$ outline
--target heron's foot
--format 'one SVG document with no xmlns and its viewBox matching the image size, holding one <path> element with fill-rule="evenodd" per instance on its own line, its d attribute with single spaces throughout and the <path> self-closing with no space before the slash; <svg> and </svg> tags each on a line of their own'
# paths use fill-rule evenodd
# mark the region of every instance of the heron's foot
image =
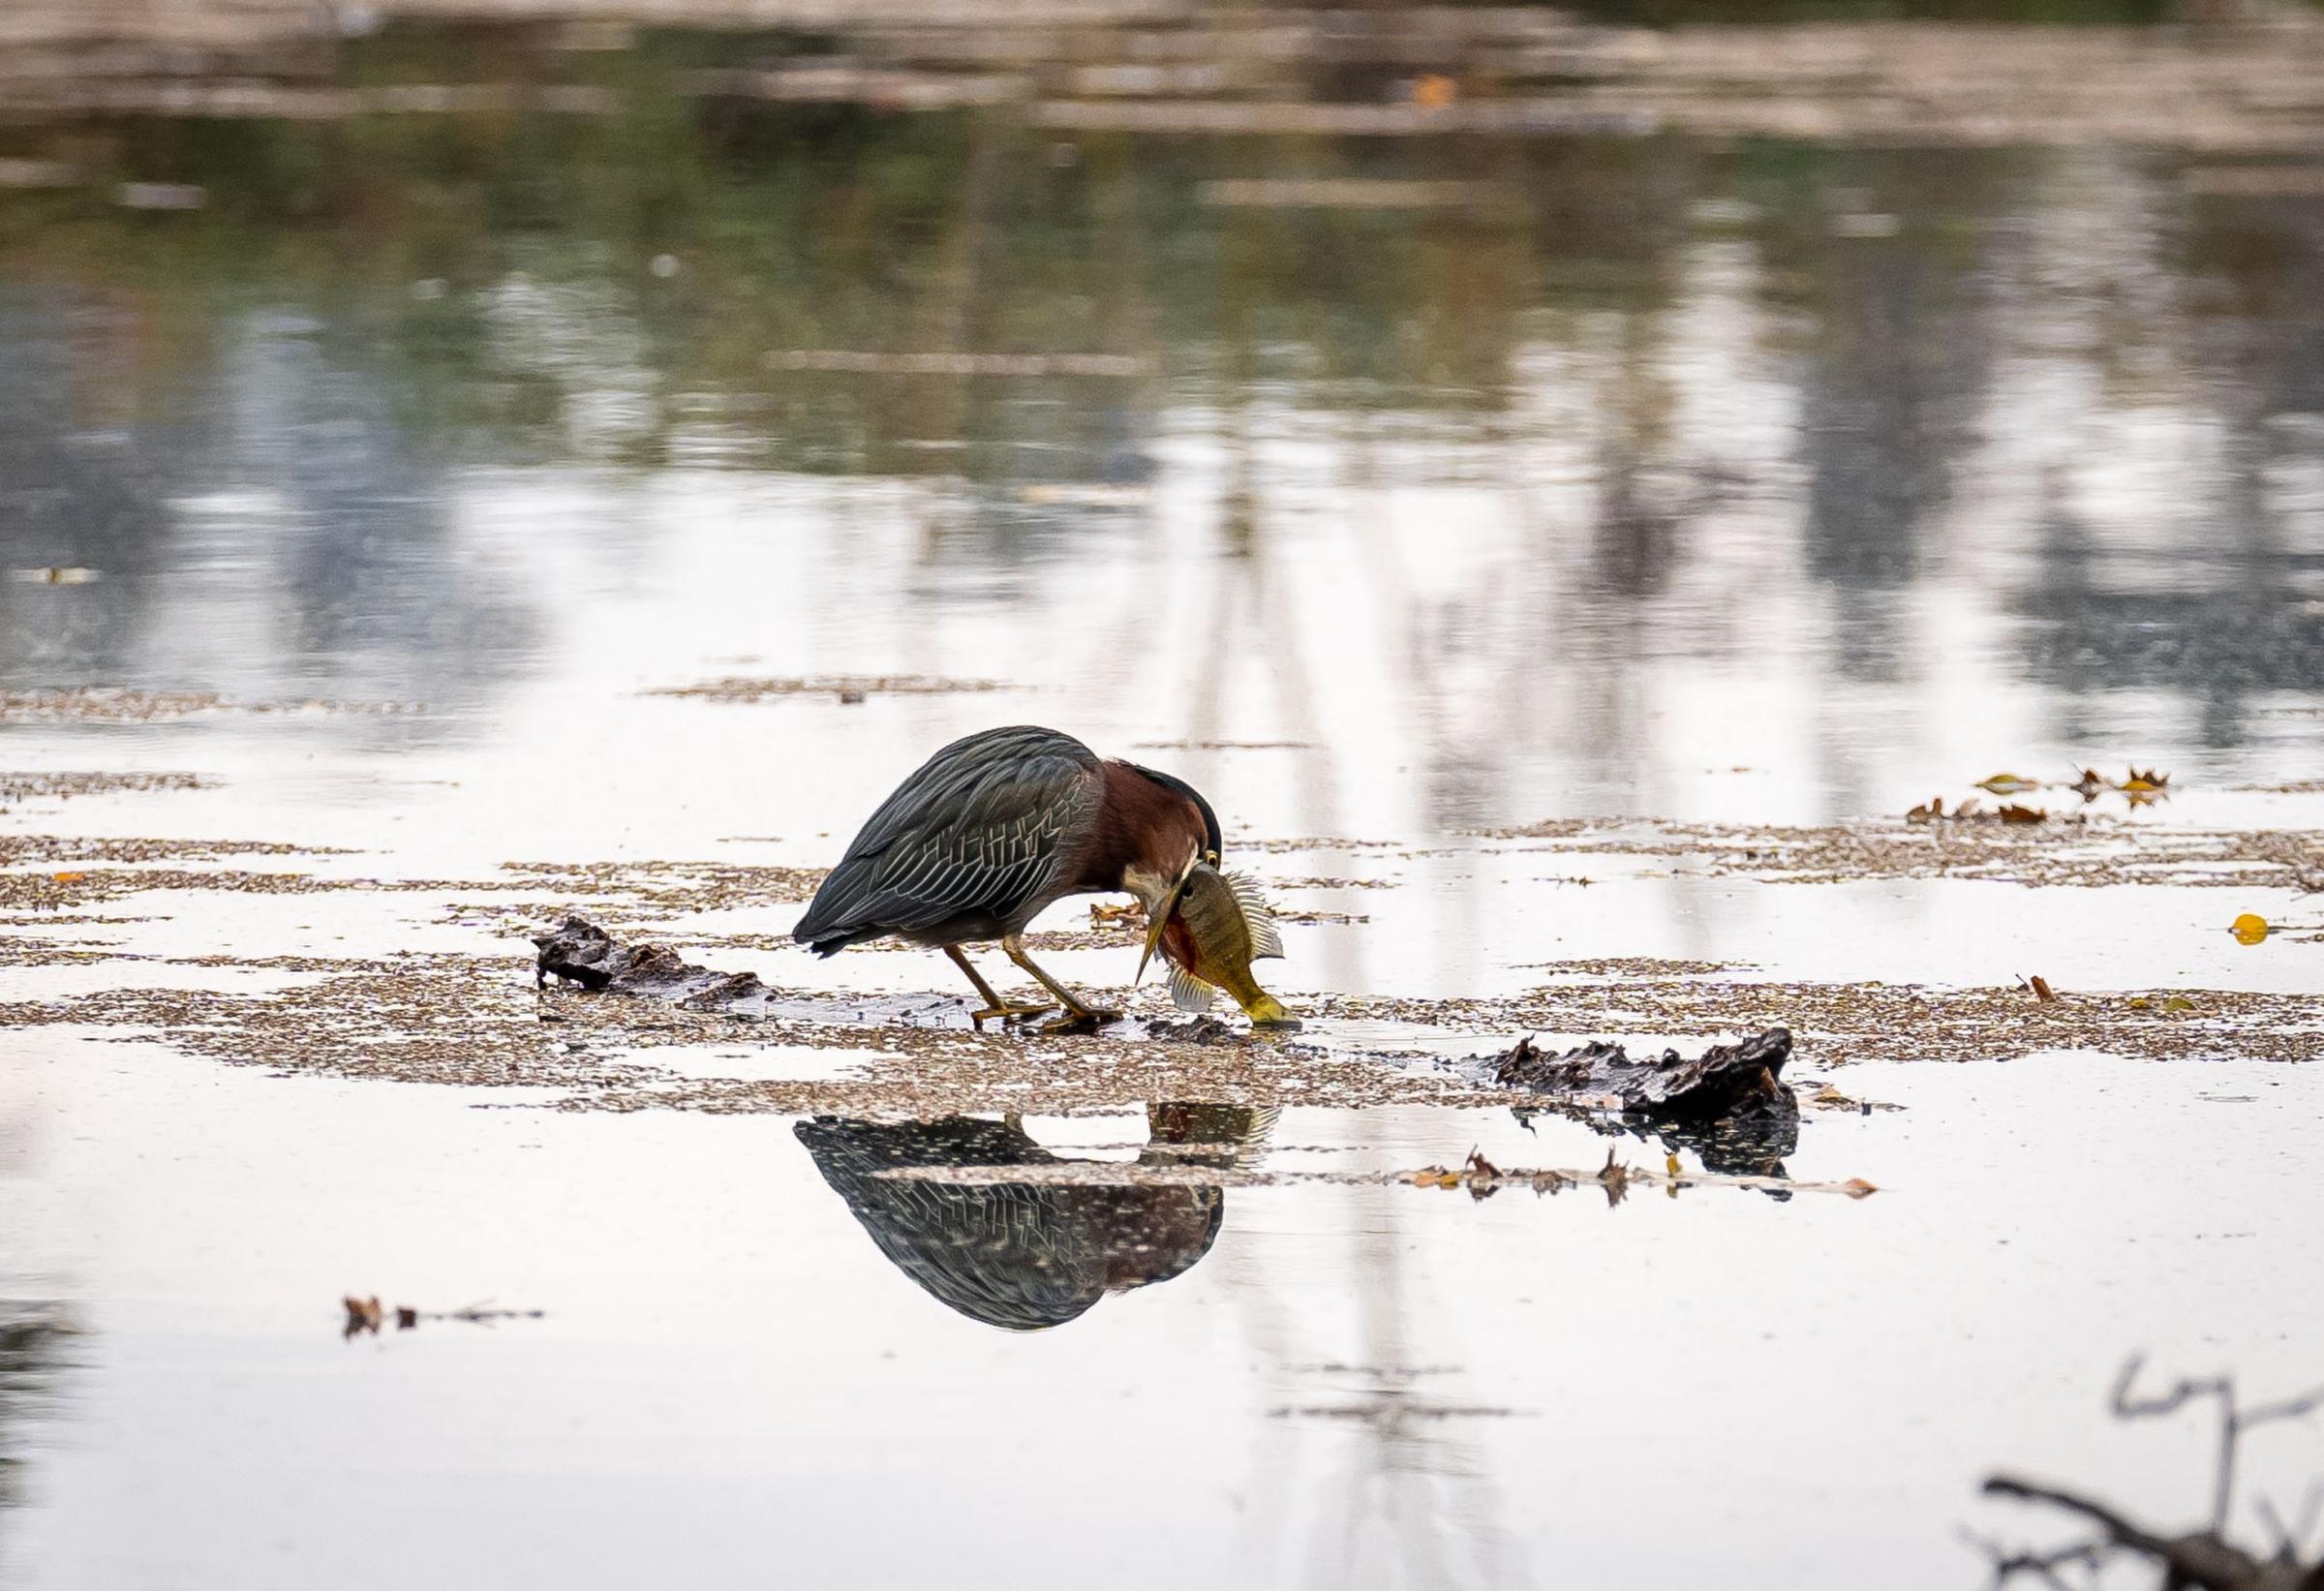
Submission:
<svg viewBox="0 0 2324 1591">
<path fill-rule="evenodd" d="M 1077 1005 L 1066 1007 L 1062 1014 L 1049 1022 L 1042 1024 L 1039 1030 L 1047 1034 L 1079 1034 L 1094 1032 L 1105 1025 L 1122 1020 L 1124 1013 L 1118 1010 Z"/>
<path fill-rule="evenodd" d="M 972 1025 L 980 1028 L 987 1020 L 999 1019 L 1005 1024 L 1013 1024 L 1057 1010 L 1055 1002 L 1018 1004 L 1000 1002 L 970 1013 Z"/>
</svg>

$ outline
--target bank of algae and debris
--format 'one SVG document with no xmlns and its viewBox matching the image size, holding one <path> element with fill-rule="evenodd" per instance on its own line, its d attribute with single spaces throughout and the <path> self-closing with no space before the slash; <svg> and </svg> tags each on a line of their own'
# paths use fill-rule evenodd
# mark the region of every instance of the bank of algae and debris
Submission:
<svg viewBox="0 0 2324 1591">
<path fill-rule="evenodd" d="M 481 878 L 365 876 L 362 856 L 278 843 L 0 835 L 0 961 L 18 968 L 114 966 L 108 988 L 0 1001 L 0 1026 L 65 1025 L 102 1036 L 154 1037 L 191 1055 L 280 1071 L 521 1089 L 557 1108 L 920 1117 L 962 1112 L 1088 1114 L 1164 1097 L 1281 1105 L 1495 1107 L 1571 1103 L 1496 1078 L 1489 1062 L 1524 1035 L 1647 1036 L 1684 1050 L 1781 1026 L 1795 1036 L 1799 1061 L 1788 1076 L 1811 1100 L 1831 1098 L 1830 1070 L 1868 1060 L 1962 1060 L 2077 1049 L 2138 1058 L 2311 1059 L 2324 1053 L 2324 1013 L 2299 995 L 2200 988 L 2101 992 L 1763 980 L 1714 963 L 1624 958 L 1527 964 L 1540 981 L 1514 994 L 1460 999 L 1335 993 L 1303 1001 L 1306 1031 L 1269 1040 L 1223 1024 L 1180 1024 L 1152 986 L 1129 995 L 1130 1021 L 1094 1036 L 1034 1035 L 970 1025 L 963 1001 L 893 964 L 916 994 L 833 992 L 778 930 L 728 931 L 695 919 L 762 908 L 779 919 L 812 894 L 820 870 L 695 860 L 508 864 Z M 1814 828 L 1562 822 L 1478 838 L 1471 843 L 1676 872 L 1796 882 L 1967 877 L 2048 886 L 2306 887 L 2324 874 L 2324 835 L 2302 831 L 2211 830 L 2112 822 L 1940 827 L 1900 821 Z M 419 948 L 384 954 L 264 954 L 244 945 L 172 956 L 138 948 L 137 925 L 156 918 L 194 921 L 216 894 L 329 898 L 388 895 Z M 757 980 L 765 994 L 747 1014 L 535 986 L 533 936 L 577 911 L 638 942 L 663 941 Z M 1249 841 L 1295 921 L 1304 895 L 1349 882 L 1310 876 L 1314 854 L 1362 852 L 1361 841 Z M 1102 904 L 1041 936 L 1054 948 L 1132 948 L 1140 938 L 1134 912 Z"/>
</svg>

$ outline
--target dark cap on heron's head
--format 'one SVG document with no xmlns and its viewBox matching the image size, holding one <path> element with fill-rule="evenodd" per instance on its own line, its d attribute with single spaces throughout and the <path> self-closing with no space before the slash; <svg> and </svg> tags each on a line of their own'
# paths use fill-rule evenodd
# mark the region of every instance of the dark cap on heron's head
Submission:
<svg viewBox="0 0 2324 1591">
<path fill-rule="evenodd" d="M 1223 836 L 1217 815 L 1206 798 L 1186 781 L 1173 775 L 1130 762 L 1128 767 L 1168 789 L 1190 800 L 1200 811 L 1206 829 L 1206 850 L 1209 859 L 1215 862 L 1223 856 Z"/>
</svg>

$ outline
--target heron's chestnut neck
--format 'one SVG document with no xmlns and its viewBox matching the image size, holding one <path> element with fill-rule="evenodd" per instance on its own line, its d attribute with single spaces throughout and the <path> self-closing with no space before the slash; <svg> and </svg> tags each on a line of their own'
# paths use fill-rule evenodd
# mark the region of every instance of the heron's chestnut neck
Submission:
<svg viewBox="0 0 2324 1591">
<path fill-rule="evenodd" d="M 1102 765 L 1103 790 L 1091 840 L 1078 871 L 1077 885 L 1087 890 L 1124 890 L 1136 895 L 1150 912 L 1160 907 L 1169 891 L 1205 846 L 1208 828 L 1199 805 L 1126 763 L 1111 759 Z"/>
</svg>

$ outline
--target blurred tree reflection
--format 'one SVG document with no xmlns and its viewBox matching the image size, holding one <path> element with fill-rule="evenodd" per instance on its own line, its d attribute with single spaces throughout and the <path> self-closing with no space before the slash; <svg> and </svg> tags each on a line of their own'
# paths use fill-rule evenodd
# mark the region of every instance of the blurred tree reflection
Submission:
<svg viewBox="0 0 2324 1591">
<path fill-rule="evenodd" d="M 1617 780 L 1637 704 L 1618 682 L 1641 653 L 1748 644 L 1672 626 L 1730 478 L 1760 491 L 1788 465 L 1785 532 L 1836 620 L 1829 674 L 1892 683 L 1912 642 L 1900 626 L 1948 550 L 1940 543 L 2009 413 L 2017 332 L 1990 287 L 2048 158 L 2036 151 L 1867 150 L 1757 139 L 1728 150 L 1679 138 L 1057 137 L 999 113 L 768 106 L 688 88 L 705 41 L 678 32 L 594 53 L 551 50 L 549 29 L 392 29 L 288 68 L 326 82 L 489 81 L 601 92 L 601 114 L 523 108 L 328 118 L 91 118 L 0 132 L 0 154 L 40 155 L 69 134 L 82 187 L 0 194 L 0 358 L 28 377 L 0 393 L 0 521 L 16 566 L 101 566 L 108 577 L 71 605 L 0 591 L 0 672 L 32 683 L 189 672 L 168 616 L 220 598 L 184 569 L 230 546 L 266 572 L 247 672 L 273 687 L 444 698 L 506 681 L 542 622 L 523 585 L 464 564 L 453 502 L 474 468 L 712 466 L 914 480 L 922 496 L 922 591 L 948 601 L 1099 547 L 1137 544 L 1168 440 L 1200 433 L 1223 461 L 1206 536 L 1253 559 L 1291 501 L 1321 480 L 1361 495 L 1342 534 L 1391 624 L 1446 815 L 1483 810 L 1514 719 L 1468 722 L 1427 705 L 1482 690 L 1542 734 L 1583 718 Z M 2030 668 L 2085 691 L 2151 680 L 2203 694 L 2214 739 L 2241 734 L 2237 694 L 2324 680 L 2292 582 L 2315 532 L 2294 474 L 2316 459 L 2318 239 L 2312 203 L 2216 197 L 2192 202 L 2154 267 L 2177 284 L 2197 344 L 2137 380 L 2231 430 L 2220 481 L 2188 481 L 2239 570 L 2220 599 L 2116 566 L 2114 527 L 2092 522 L 2084 563 L 2048 568 L 2017 598 Z M 1517 544 L 1514 567 L 1480 564 L 1450 590 L 1411 577 L 1376 510 L 1385 493 L 1420 484 L 1490 488 Z M 1795 412 L 1789 459 L 1735 456 L 1686 414 L 1732 379 L 1704 359 L 1771 362 Z M 2155 332 L 2118 312 L 2108 346 L 2038 355 L 2124 372 Z M 193 185 L 203 207 L 157 215 L 109 203 L 112 182 Z M 1702 283 L 1705 236 L 1749 257 L 1739 289 Z M 1281 603 L 1220 631 L 1222 646 L 1299 647 L 1269 632 Z M 1294 185 L 1279 201 L 1220 189 L 1261 178 Z M 1586 471 L 1588 512 L 1544 495 Z M 1287 693 L 1305 700 L 1301 662 L 1274 660 Z M 2162 205 L 2170 170 L 2128 171 Z"/>
</svg>

